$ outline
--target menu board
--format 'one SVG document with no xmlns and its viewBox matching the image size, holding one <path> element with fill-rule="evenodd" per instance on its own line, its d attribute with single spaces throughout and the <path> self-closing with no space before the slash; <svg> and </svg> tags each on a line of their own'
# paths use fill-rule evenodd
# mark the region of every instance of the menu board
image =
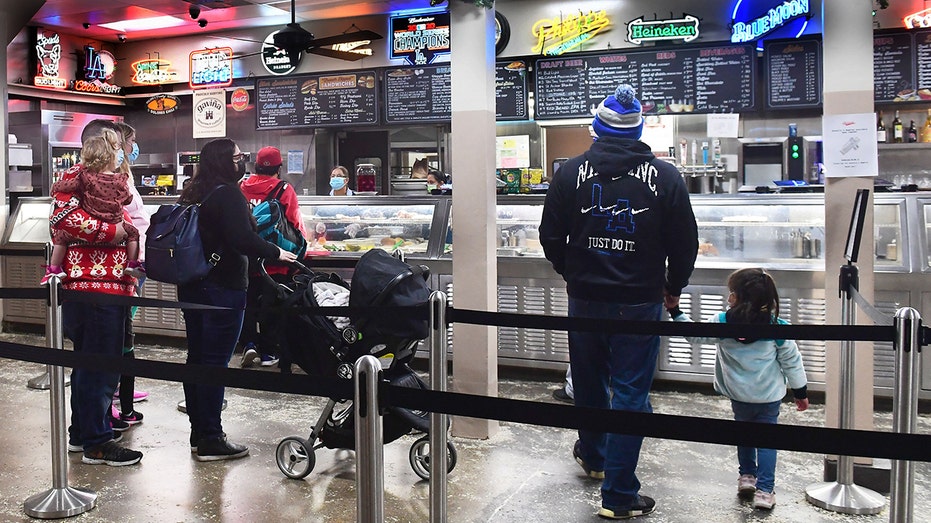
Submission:
<svg viewBox="0 0 931 523">
<path fill-rule="evenodd" d="M 449 64 L 441 66 L 425 66 L 410 68 L 387 69 L 384 77 L 385 95 L 385 123 L 432 122 L 447 122 L 451 120 L 451 77 Z"/>
<path fill-rule="evenodd" d="M 528 96 L 526 75 L 527 71 L 527 63 L 521 59 L 509 62 L 498 62 L 495 67 L 496 77 L 496 121 L 524 120 L 528 119 L 527 104 Z"/>
<path fill-rule="evenodd" d="M 346 126 L 378 123 L 378 102 L 375 71 L 353 71 L 314 75 L 298 75 L 283 77 L 257 79 L 255 87 L 257 130 L 304 127 Z"/>
<path fill-rule="evenodd" d="M 904 101 L 915 93 L 914 56 L 914 46 L 912 33 L 891 33 L 874 35 L 873 46 L 874 78 L 874 100 L 879 101 Z"/>
<path fill-rule="evenodd" d="M 820 41 L 815 39 L 803 40 L 794 39 L 792 40 L 775 40 L 765 42 L 763 68 L 765 72 L 765 95 L 767 108 L 816 108 L 822 105 L 822 51 Z"/>
<path fill-rule="evenodd" d="M 645 113 L 660 114 L 687 112 L 706 113 L 737 112 L 756 108 L 754 80 L 756 63 L 756 52 L 752 45 L 726 45 L 728 46 L 682 48 L 593 55 L 536 61 L 536 119 L 576 118 L 589 117 L 603 99 L 614 91 L 619 84 L 630 83 L 637 91 Z"/>
</svg>

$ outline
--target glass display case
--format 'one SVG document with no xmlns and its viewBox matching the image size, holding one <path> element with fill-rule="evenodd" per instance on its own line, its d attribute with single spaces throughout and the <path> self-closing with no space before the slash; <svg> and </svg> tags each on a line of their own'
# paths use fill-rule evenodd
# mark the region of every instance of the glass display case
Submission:
<svg viewBox="0 0 931 523">
<path fill-rule="evenodd" d="M 50 241 L 49 220 L 51 201 L 50 197 L 26 197 L 19 199 L 19 204 L 14 211 L 6 228 L 3 240 L 4 246 L 13 248 L 20 247 L 34 248 L 38 246 L 43 246 Z"/>
<path fill-rule="evenodd" d="M 51 201 L 50 197 L 25 197 L 19 199 L 18 205 L 13 211 L 3 236 L 3 246 L 8 253 L 2 257 L 2 283 L 4 287 L 22 288 L 37 287 L 44 273 L 45 256 L 35 254 L 44 251 L 46 245 L 50 242 L 49 219 Z M 31 324 L 46 324 L 47 303 L 41 300 L 28 300 L 8 299 L 3 302 L 3 321 Z"/>
</svg>

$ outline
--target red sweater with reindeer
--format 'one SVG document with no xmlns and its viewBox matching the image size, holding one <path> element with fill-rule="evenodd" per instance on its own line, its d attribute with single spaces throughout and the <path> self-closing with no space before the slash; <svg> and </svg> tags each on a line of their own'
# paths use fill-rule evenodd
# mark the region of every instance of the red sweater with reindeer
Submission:
<svg viewBox="0 0 931 523">
<path fill-rule="evenodd" d="M 67 289 L 108 294 L 134 295 L 136 279 L 124 274 L 127 261 L 125 245 L 114 243 L 116 225 L 99 220 L 81 208 L 80 194 L 59 192 L 53 195 L 53 203 L 50 218 L 50 225 L 53 231 L 60 230 L 68 233 L 78 241 L 69 245 L 63 268 L 66 274 L 63 280 L 63 288 Z M 80 163 L 69 169 L 62 175 L 62 179 L 76 178 L 84 168 Z"/>
</svg>

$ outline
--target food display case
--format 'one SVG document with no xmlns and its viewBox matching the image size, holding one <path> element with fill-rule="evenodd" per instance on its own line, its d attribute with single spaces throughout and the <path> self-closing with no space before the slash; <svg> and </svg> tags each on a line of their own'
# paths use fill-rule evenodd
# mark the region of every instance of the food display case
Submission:
<svg viewBox="0 0 931 523">
<path fill-rule="evenodd" d="M 51 199 L 47 197 L 20 197 L 17 206 L 11 215 L 3 236 L 3 248 L 11 254 L 4 255 L 0 264 L 2 272 L 2 286 L 7 287 L 36 287 L 44 274 L 43 266 L 46 262 L 45 256 L 34 253 L 43 251 L 50 242 L 49 218 Z M 47 304 L 40 300 L 22 300 L 10 299 L 3 302 L 3 318 L 5 322 L 47 325 Z"/>
</svg>

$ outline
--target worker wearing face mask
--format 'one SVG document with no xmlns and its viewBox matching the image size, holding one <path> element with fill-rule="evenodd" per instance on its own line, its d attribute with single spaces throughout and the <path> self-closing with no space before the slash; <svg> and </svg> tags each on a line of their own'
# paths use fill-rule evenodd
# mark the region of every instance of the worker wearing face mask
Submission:
<svg viewBox="0 0 931 523">
<path fill-rule="evenodd" d="M 331 189 L 329 193 L 330 196 L 351 196 L 354 194 L 353 190 L 348 187 L 349 181 L 349 172 L 344 166 L 338 165 L 332 169 L 329 182 Z"/>
</svg>

